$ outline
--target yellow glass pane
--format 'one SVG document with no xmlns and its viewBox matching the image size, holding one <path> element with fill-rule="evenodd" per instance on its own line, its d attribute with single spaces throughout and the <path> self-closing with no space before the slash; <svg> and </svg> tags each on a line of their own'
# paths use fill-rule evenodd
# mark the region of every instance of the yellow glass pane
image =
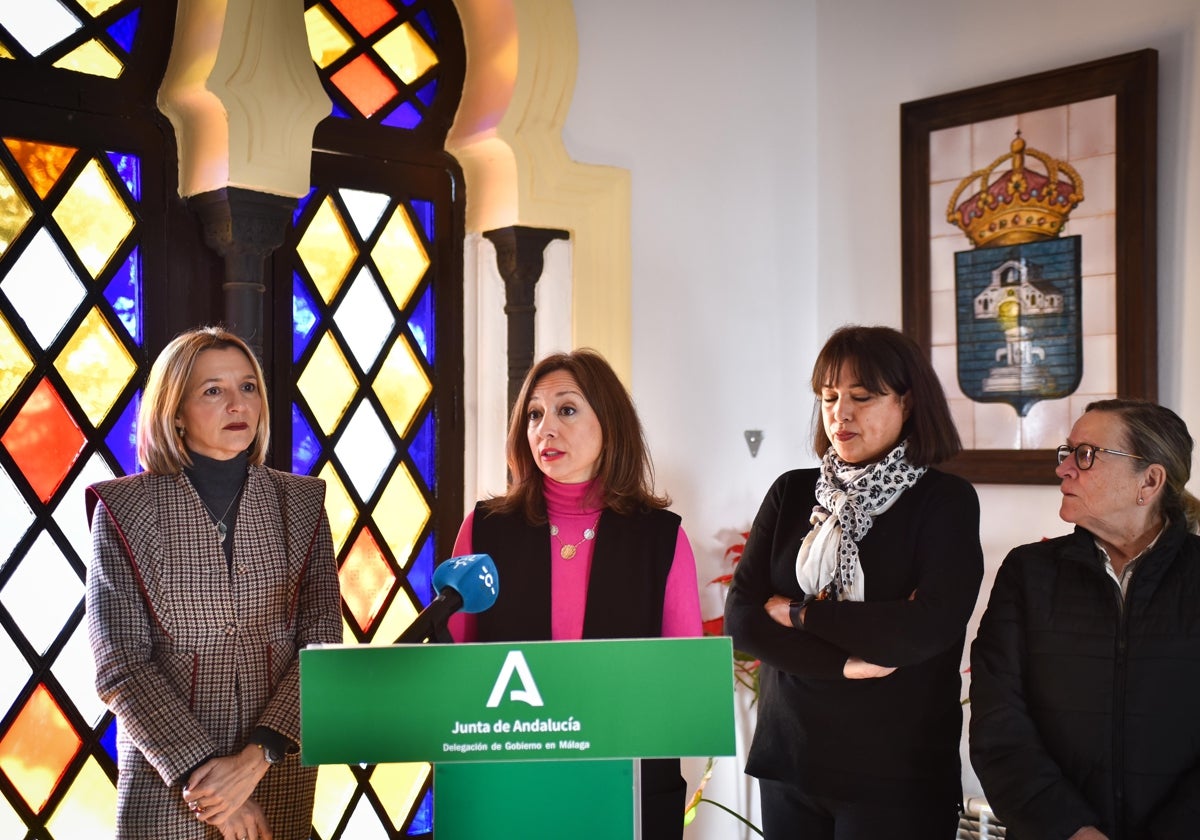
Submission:
<svg viewBox="0 0 1200 840">
<path fill-rule="evenodd" d="M 78 150 L 74 148 L 9 138 L 5 138 L 4 142 L 19 165 L 23 173 L 39 197 L 45 198 Z"/>
<path fill-rule="evenodd" d="M 406 339 L 395 342 L 375 380 L 373 388 L 398 433 L 405 437 L 414 418 L 432 391 L 432 385 Z"/>
<path fill-rule="evenodd" d="M 378 765 L 371 775 L 370 782 L 386 809 L 388 815 L 397 831 L 404 828 L 403 823 L 423 791 L 423 787 L 431 772 L 431 765 L 424 763 L 394 763 Z"/>
<path fill-rule="evenodd" d="M 17 189 L 7 170 L 0 164 L 0 257 L 4 254 L 12 243 L 24 229 L 32 216 L 32 212 L 26 200 Z"/>
<path fill-rule="evenodd" d="M 335 469 L 327 461 L 318 476 L 326 482 L 325 506 L 332 534 L 335 554 L 339 554 L 357 519 L 357 509 Z"/>
<path fill-rule="evenodd" d="M 344 617 L 342 623 L 343 631 L 343 643 L 348 645 L 357 644 L 358 642 L 353 630 Z"/>
<path fill-rule="evenodd" d="M 62 777 L 66 768 L 81 746 L 81 740 L 64 716 L 58 704 L 43 684 L 39 684 L 8 732 L 0 742 L 0 767 L 33 812 L 40 812 Z"/>
<path fill-rule="evenodd" d="M 81 45 L 54 63 L 53 67 L 113 79 L 119 78 L 125 66 L 106 46 L 94 39 Z"/>
<path fill-rule="evenodd" d="M 124 239 L 134 227 L 134 219 L 121 196 L 115 189 L 97 160 L 91 159 L 52 214 L 94 279 L 98 277 Z"/>
<path fill-rule="evenodd" d="M 47 827 L 54 836 L 62 838 L 115 837 L 116 789 L 94 758 L 89 757 L 66 795 L 47 822 Z"/>
<path fill-rule="evenodd" d="M 327 196 L 314 216 L 296 248 L 297 253 L 305 264 L 314 283 L 325 302 L 329 303 L 338 291 L 358 253 L 344 222 L 333 204 L 331 198 Z"/>
<path fill-rule="evenodd" d="M 33 360 L 12 330 L 7 320 L 0 314 L 0 407 L 5 406 L 33 368 Z"/>
<path fill-rule="evenodd" d="M 389 66 L 405 84 L 410 84 L 438 63 L 437 55 L 409 23 L 405 23 L 378 41 L 375 46 L 375 51 Z"/>
<path fill-rule="evenodd" d="M 403 631 L 410 626 L 418 614 L 420 610 L 405 590 L 400 589 L 381 617 L 377 619 L 372 635 L 368 643 L 373 646 L 384 646 L 393 644 Z"/>
<path fill-rule="evenodd" d="M 85 10 L 94 17 L 97 17 L 104 12 L 120 3 L 123 0 L 78 0 Z"/>
<path fill-rule="evenodd" d="M 15 58 L 9 49 L 2 43 L 0 43 L 0 59 L 13 59 Z"/>
<path fill-rule="evenodd" d="M 331 334 L 326 331 L 297 382 L 297 386 L 325 434 L 332 434 L 357 390 L 358 384 L 341 348 Z"/>
<path fill-rule="evenodd" d="M 314 803 L 313 826 L 322 837 L 332 837 L 356 789 L 356 780 L 349 768 L 343 765 L 327 765 L 319 766 Z"/>
<path fill-rule="evenodd" d="M 397 562 L 403 566 L 408 563 L 411 553 L 429 517 L 430 511 L 423 494 L 413 479 L 406 466 L 402 464 L 400 469 L 396 470 L 380 498 L 373 515 L 374 520 Z"/>
<path fill-rule="evenodd" d="M 107 415 L 116 399 L 137 370 L 136 364 L 111 329 L 97 308 L 93 308 L 70 339 L 55 362 L 55 366 L 93 425 L 98 426 Z"/>
<path fill-rule="evenodd" d="M 305 11 L 305 21 L 310 51 L 313 60 L 319 67 L 324 68 L 331 64 L 347 51 L 354 43 L 323 6 L 314 6 Z"/>
<path fill-rule="evenodd" d="M 429 258 L 404 208 L 398 207 L 391 218 L 372 252 L 372 256 L 380 274 L 399 309 L 404 309 L 411 295 L 430 264 Z"/>
<path fill-rule="evenodd" d="M 362 632 L 369 630 L 396 581 L 396 577 L 382 555 L 370 531 L 364 528 L 359 534 L 338 572 L 342 597 Z"/>
</svg>

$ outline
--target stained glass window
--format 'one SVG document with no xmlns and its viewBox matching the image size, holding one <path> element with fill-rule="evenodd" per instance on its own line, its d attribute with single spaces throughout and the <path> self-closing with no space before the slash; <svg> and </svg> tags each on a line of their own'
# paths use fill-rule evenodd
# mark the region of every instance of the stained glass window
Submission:
<svg viewBox="0 0 1200 840">
<path fill-rule="evenodd" d="M 111 834 L 115 813 L 115 758 L 112 747 L 112 718 L 95 695 L 92 659 L 83 618 L 84 581 L 91 551 L 83 504 L 84 486 L 134 469 L 133 419 L 145 367 L 141 249 L 141 163 L 139 154 L 52 142 L 33 136 L 0 136 L 0 615 L 4 620 L 0 643 L 0 768 L 8 782 L 0 806 L 0 826 L 44 826 L 60 840 Z M 25 836 L 19 827 L 3 836 Z"/>
<path fill-rule="evenodd" d="M 22 0 L 18 2 L 0 4 L 0 57 L 111 79 L 121 78 L 129 63 L 139 25 L 143 0 Z"/>
</svg>

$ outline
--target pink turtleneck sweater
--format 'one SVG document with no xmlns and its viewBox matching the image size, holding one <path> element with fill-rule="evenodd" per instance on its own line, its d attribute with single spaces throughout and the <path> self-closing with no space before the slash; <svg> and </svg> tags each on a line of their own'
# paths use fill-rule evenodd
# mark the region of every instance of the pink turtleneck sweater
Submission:
<svg viewBox="0 0 1200 840">
<path fill-rule="evenodd" d="M 593 483 L 565 484 L 544 477 L 544 490 L 549 521 L 560 529 L 558 535 L 551 538 L 552 553 L 551 558 L 551 639 L 556 640 L 580 640 L 582 636 L 587 587 L 594 551 L 594 540 L 583 540 L 584 530 L 596 527 L 601 510 L 586 505 L 585 501 Z M 688 539 L 681 526 L 677 539 L 673 562 L 667 579 L 663 607 L 662 637 L 697 637 L 703 635 L 694 556 Z M 459 612 L 450 618 L 449 628 L 455 640 L 464 642 L 475 641 L 476 623 L 474 615 Z M 454 547 L 454 556 L 473 553 L 472 540 L 474 511 L 470 511 L 461 526 Z M 576 545 L 576 554 L 570 560 L 562 559 L 559 551 L 563 544 Z"/>
</svg>

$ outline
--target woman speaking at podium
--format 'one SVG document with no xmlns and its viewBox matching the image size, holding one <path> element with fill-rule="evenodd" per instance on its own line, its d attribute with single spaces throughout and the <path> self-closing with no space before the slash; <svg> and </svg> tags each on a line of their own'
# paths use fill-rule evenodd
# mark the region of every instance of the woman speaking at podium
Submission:
<svg viewBox="0 0 1200 840">
<path fill-rule="evenodd" d="M 701 636 L 702 630 L 694 557 L 679 516 L 667 510 L 669 500 L 654 493 L 652 467 L 640 422 L 629 394 L 604 358 L 588 349 L 541 359 L 528 373 L 513 409 L 506 445 L 510 482 L 506 494 L 480 502 L 463 522 L 454 549 L 455 556 L 483 552 L 493 557 L 503 586 L 497 603 L 484 613 L 453 615 L 449 628 L 457 641 L 527 641 Z M 677 760 L 642 760 L 642 837 L 681 838 L 686 791 Z"/>
</svg>

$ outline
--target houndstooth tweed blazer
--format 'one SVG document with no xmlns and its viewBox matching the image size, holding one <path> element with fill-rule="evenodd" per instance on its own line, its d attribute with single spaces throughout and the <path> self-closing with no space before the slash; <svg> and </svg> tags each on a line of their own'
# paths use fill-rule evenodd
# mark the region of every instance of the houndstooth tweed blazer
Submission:
<svg viewBox="0 0 1200 840">
<path fill-rule="evenodd" d="M 267 726 L 300 743 L 299 650 L 309 644 L 342 641 L 338 580 L 328 522 L 323 510 L 324 482 L 252 465 L 249 469 L 236 520 L 231 570 L 207 512 L 186 476 L 139 474 L 93 485 L 86 495 L 94 552 L 88 572 L 86 602 L 89 632 L 96 663 L 98 694 L 117 717 L 119 762 L 117 836 L 121 840 L 216 840 L 221 834 L 192 817 L 181 796 L 186 774 L 207 758 L 234 753 L 244 747 L 255 725 Z M 270 768 L 254 794 L 278 840 L 309 838 L 316 772 L 292 756 Z"/>
</svg>

